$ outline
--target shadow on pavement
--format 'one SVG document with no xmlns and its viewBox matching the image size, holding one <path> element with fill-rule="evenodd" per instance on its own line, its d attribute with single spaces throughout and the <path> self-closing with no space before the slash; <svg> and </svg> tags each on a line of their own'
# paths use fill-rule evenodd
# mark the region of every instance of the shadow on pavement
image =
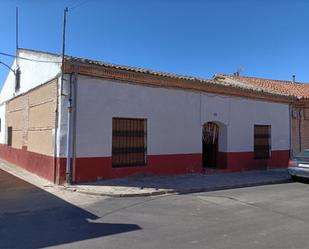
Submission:
<svg viewBox="0 0 309 249">
<path fill-rule="evenodd" d="M 101 223 L 94 221 L 100 217 L 73 205 L 55 196 L 0 170 L 0 248 L 40 248 L 49 246 L 53 246 L 116 234 L 134 231 L 142 228 L 135 224 L 123 224 Z"/>
</svg>

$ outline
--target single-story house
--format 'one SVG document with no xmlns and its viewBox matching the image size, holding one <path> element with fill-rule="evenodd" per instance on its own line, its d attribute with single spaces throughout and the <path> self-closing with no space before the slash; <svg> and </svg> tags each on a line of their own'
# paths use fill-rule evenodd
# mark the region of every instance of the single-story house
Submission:
<svg viewBox="0 0 309 249">
<path fill-rule="evenodd" d="M 236 75 L 230 75 L 218 74 L 213 77 L 214 80 L 232 84 L 236 86 L 240 84 L 244 84 L 248 86 L 256 87 L 258 89 L 265 90 L 269 90 L 295 97 L 295 101 L 292 102 L 290 113 L 291 139 L 291 154 L 294 155 L 305 149 L 309 149 L 309 83 L 295 82 L 295 77 L 294 75 L 291 81 L 277 80 L 265 79 L 261 78 Z"/>
<path fill-rule="evenodd" d="M 287 167 L 291 145 L 290 112 L 296 97 L 288 93 L 266 88 L 261 89 L 249 84 L 235 84 L 225 80 L 207 79 L 173 74 L 67 56 L 63 60 L 60 55 L 26 49 L 19 49 L 12 67 L 14 71 L 9 73 L 0 93 L 0 157 L 24 168 L 53 182 L 60 184 L 66 180 L 72 182 L 91 181 L 140 174 L 167 175 L 200 172 L 215 169 L 226 171 L 235 171 Z"/>
</svg>

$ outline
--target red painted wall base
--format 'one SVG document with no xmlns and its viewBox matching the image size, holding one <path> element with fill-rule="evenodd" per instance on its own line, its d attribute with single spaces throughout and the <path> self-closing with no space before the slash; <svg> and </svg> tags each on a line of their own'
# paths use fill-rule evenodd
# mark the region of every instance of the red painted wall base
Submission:
<svg viewBox="0 0 309 249">
<path fill-rule="evenodd" d="M 25 169 L 46 179 L 50 181 L 54 182 L 54 157 L 44 155 L 28 151 L 26 147 L 23 147 L 23 149 L 16 149 L 6 145 L 0 144 L 0 157 L 5 160 L 12 163 L 17 165 Z"/>
<path fill-rule="evenodd" d="M 164 155 L 149 155 L 147 158 L 147 165 L 143 166 L 129 167 L 113 168 L 111 157 L 76 158 L 76 173 L 75 182 L 94 181 L 104 179 L 118 178 L 135 175 L 172 175 L 190 173 L 197 173 L 202 171 L 202 167 L 201 163 L 202 159 L 202 154 L 196 154 Z M 60 182 L 63 182 L 65 178 L 65 160 L 62 160 L 61 167 L 60 165 L 61 171 Z"/>
<path fill-rule="evenodd" d="M 219 162 L 218 164 L 220 169 L 226 169 L 232 172 L 242 171 L 249 170 L 268 169 L 281 168 L 287 167 L 290 155 L 290 150 L 281 150 L 279 151 L 271 151 L 271 159 L 254 159 L 254 152 L 220 152 L 218 156 Z"/>
<path fill-rule="evenodd" d="M 157 155 L 149 155 L 147 158 L 147 165 L 143 166 L 131 167 L 113 168 L 112 165 L 111 157 L 103 157 L 81 158 L 76 158 L 76 169 L 74 182 L 94 181 L 104 179 L 118 178 L 135 175 L 172 175 L 190 173 L 197 173 L 203 171 L 202 162 L 202 154 L 197 153 L 195 154 Z M 5 145 L 0 145 L 0 157 L 7 161 L 20 166 L 31 172 L 36 174 L 50 181 L 61 184 L 65 181 L 66 158 L 56 158 L 28 151 L 27 148 L 19 149 L 15 149 Z M 289 158 L 289 150 L 283 150 L 281 151 L 272 151 L 272 155 L 270 159 L 264 160 L 254 160 L 254 152 L 240 152 L 218 153 L 218 169 L 227 172 L 233 172 L 257 169 L 269 169 L 287 167 Z"/>
</svg>

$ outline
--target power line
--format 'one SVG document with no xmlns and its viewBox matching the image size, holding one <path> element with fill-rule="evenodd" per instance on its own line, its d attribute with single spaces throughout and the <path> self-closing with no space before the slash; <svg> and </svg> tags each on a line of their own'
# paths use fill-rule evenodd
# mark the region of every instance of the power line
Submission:
<svg viewBox="0 0 309 249">
<path fill-rule="evenodd" d="M 78 3 L 77 3 L 74 5 L 68 8 L 70 11 L 75 9 L 83 5 L 89 1 L 90 0 L 84 0 L 86 1 L 82 1 Z"/>
<path fill-rule="evenodd" d="M 14 70 L 8 65 L 1 61 L 0 60 L 0 64 L 4 65 L 6 67 L 15 74 L 16 74 L 15 70 Z"/>
<path fill-rule="evenodd" d="M 57 61 L 45 60 L 32 59 L 30 58 L 18 56 L 6 53 L 0 52 L 0 55 L 6 56 L 14 58 L 16 58 L 29 61 L 44 63 L 61 63 L 61 61 Z"/>
</svg>

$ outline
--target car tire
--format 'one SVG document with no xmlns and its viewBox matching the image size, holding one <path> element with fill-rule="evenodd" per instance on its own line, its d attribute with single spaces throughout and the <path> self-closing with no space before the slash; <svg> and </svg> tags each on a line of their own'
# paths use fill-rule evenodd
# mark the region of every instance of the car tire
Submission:
<svg viewBox="0 0 309 249">
<path fill-rule="evenodd" d="M 291 175 L 292 182 L 293 181 L 295 181 L 293 182 L 298 181 L 298 177 L 294 175 Z"/>
</svg>

